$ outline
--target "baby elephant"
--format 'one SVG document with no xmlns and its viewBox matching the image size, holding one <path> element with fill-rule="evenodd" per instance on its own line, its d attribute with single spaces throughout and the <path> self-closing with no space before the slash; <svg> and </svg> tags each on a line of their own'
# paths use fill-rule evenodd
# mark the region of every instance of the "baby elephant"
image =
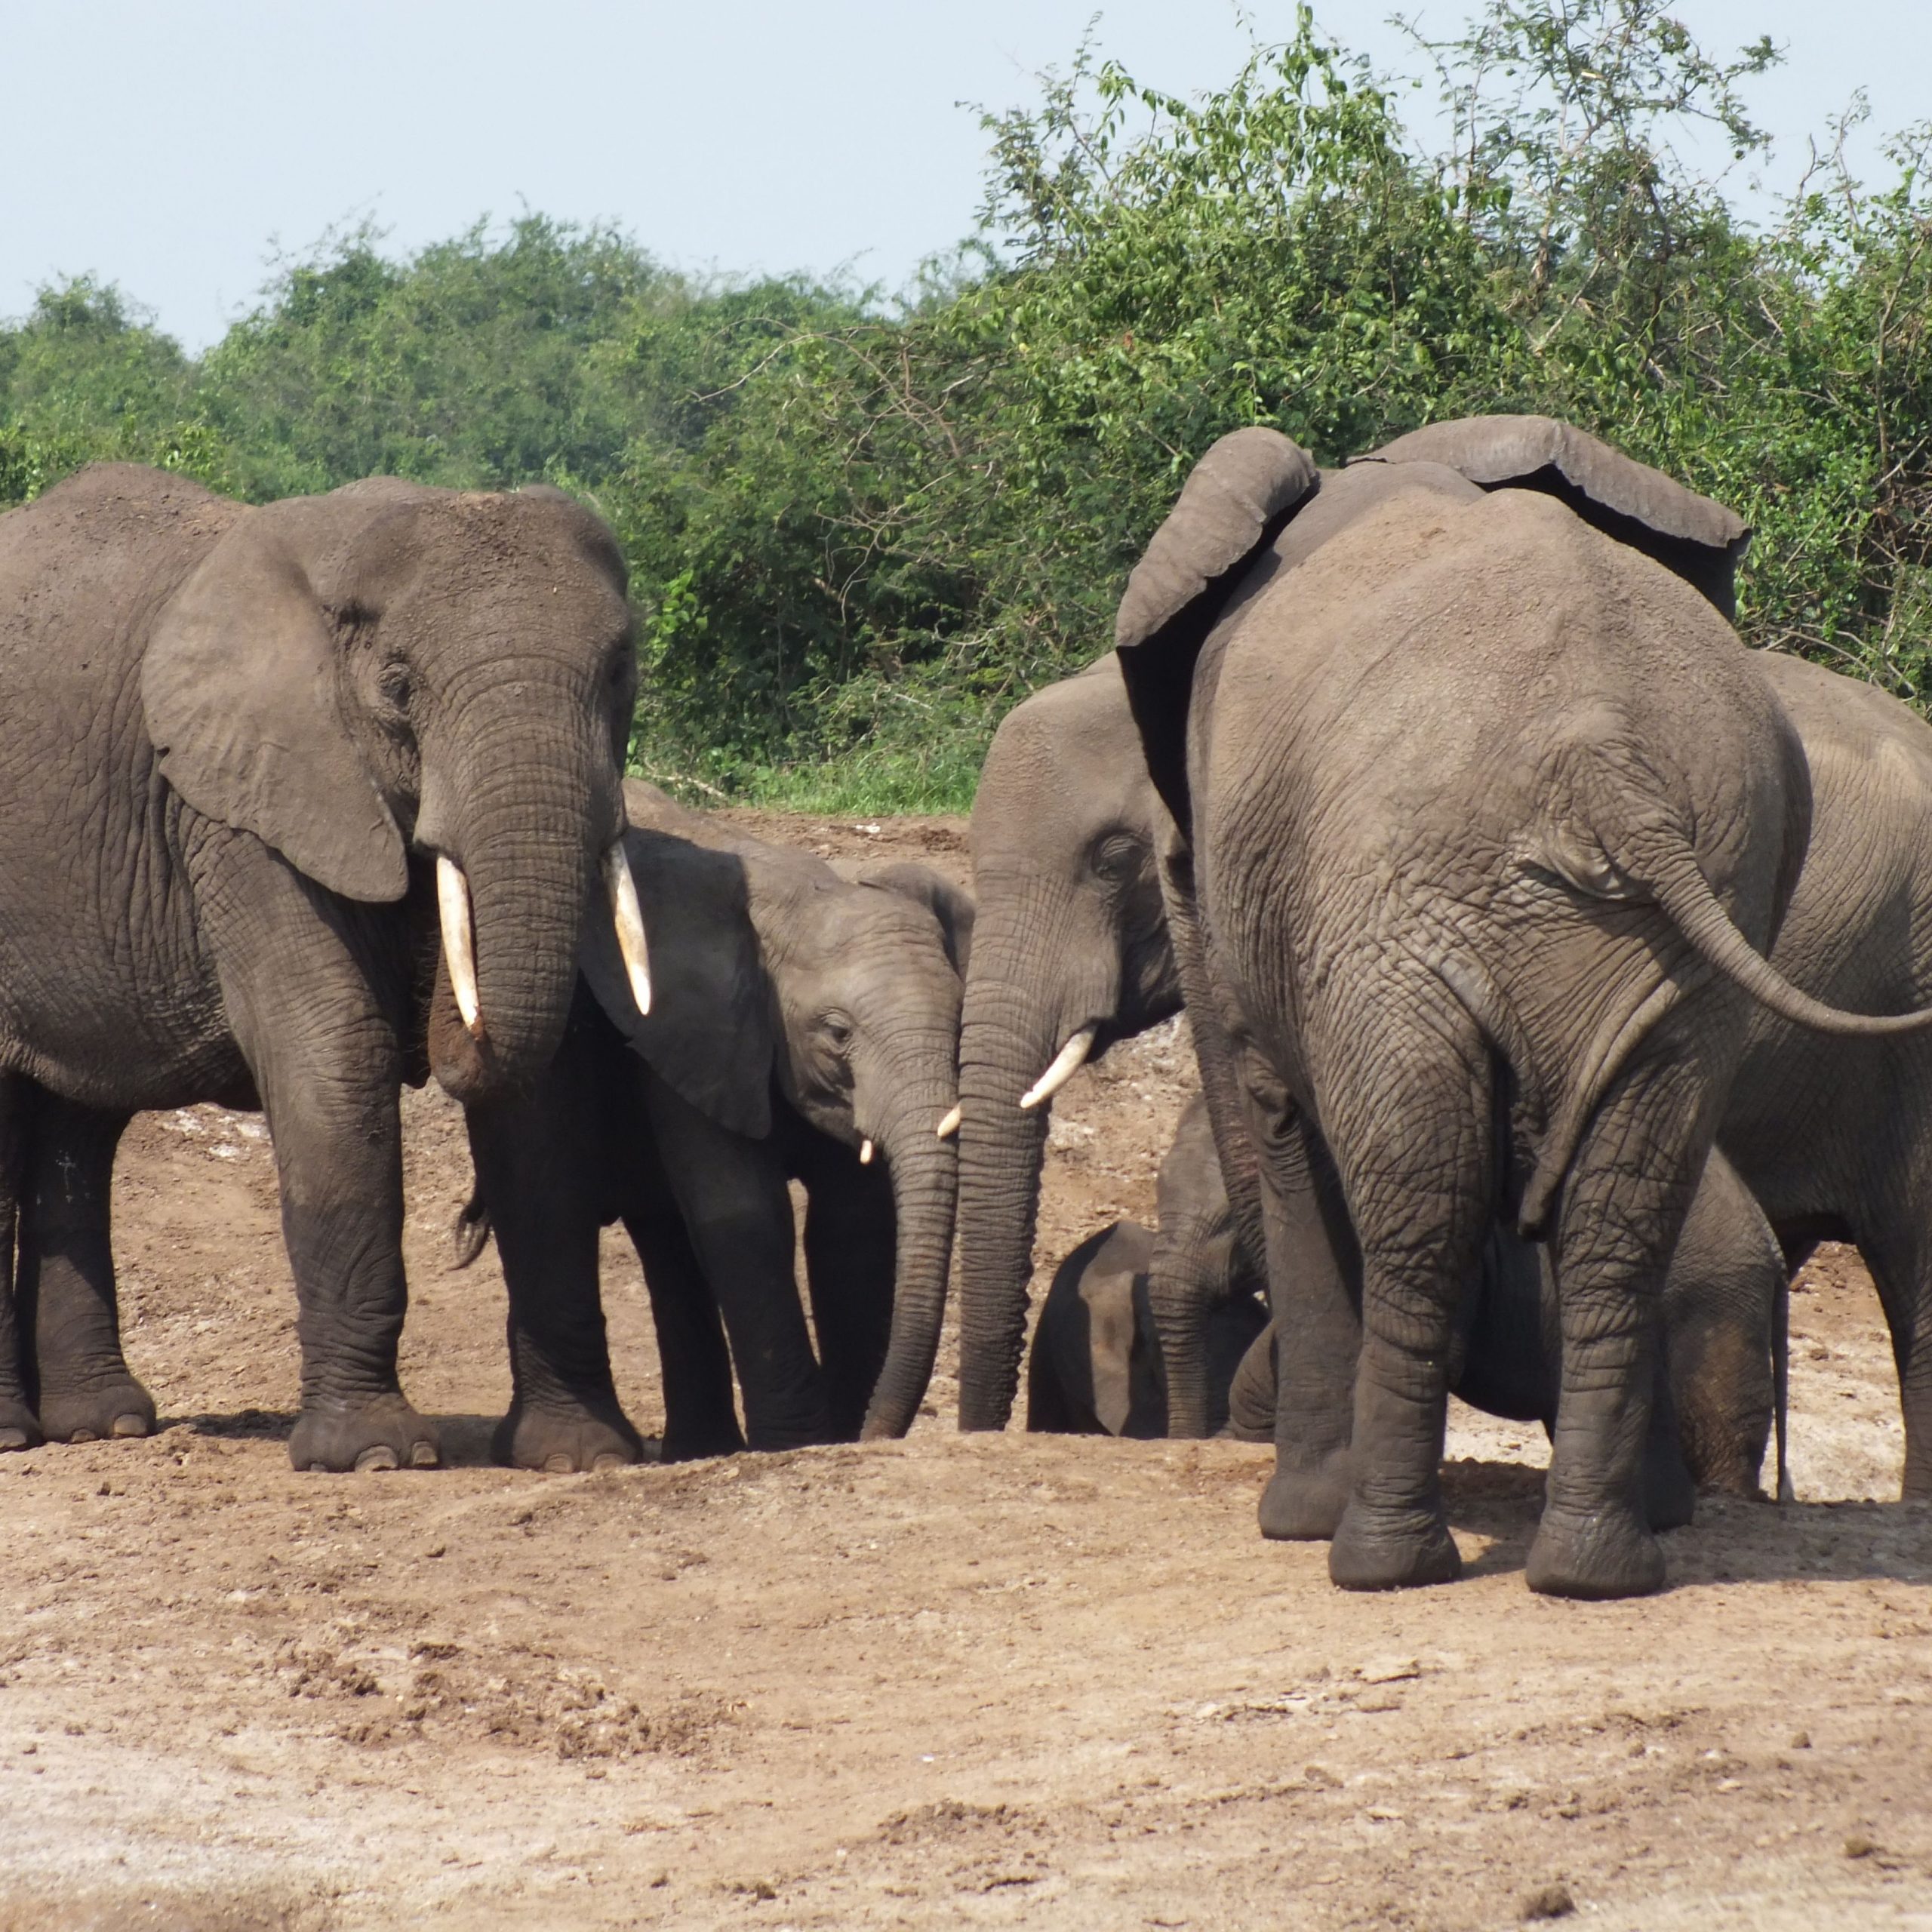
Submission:
<svg viewBox="0 0 1932 1932">
<path fill-rule="evenodd" d="M 1687 1521 L 1693 1487 L 1755 1495 L 1767 1438 L 1776 1432 L 1777 1494 L 1790 1494 L 1784 1456 L 1787 1275 L 1781 1251 L 1757 1202 L 1721 1154 L 1711 1155 L 1665 1282 L 1663 1312 L 1664 1345 L 1646 1469 L 1656 1526 Z M 1275 1372 L 1271 1331 L 1229 1368 L 1226 1338 L 1214 1328 L 1227 1309 L 1246 1321 L 1257 1272 L 1244 1258 L 1213 1147 L 1204 1103 L 1198 1097 L 1184 1113 L 1161 1174 L 1161 1235 L 1151 1245 L 1138 1320 L 1146 1336 L 1094 1321 L 1078 1331 L 1066 1303 L 1121 1300 L 1087 1244 L 1062 1266 L 1038 1330 L 1056 1364 L 1073 1355 L 1076 1339 L 1090 1339 L 1091 1366 L 1051 1371 L 1060 1385 L 1131 1383 L 1135 1351 L 1162 1377 L 1171 1433 L 1204 1435 L 1223 1429 L 1244 1439 L 1268 1439 L 1275 1430 Z M 1479 1285 L 1457 1335 L 1451 1364 L 1452 1385 L 1463 1400 L 1491 1414 L 1552 1426 L 1561 1380 L 1559 1309 L 1546 1249 L 1497 1229 L 1487 1243 Z M 1048 1374 L 1036 1339 L 1033 1388 Z M 1186 1412 L 1189 1392 L 1201 1405 Z"/>
<path fill-rule="evenodd" d="M 1229 1393 L 1239 1364 L 1266 1327 L 1265 1277 L 1239 1241 L 1202 1099 L 1198 1094 L 1184 1111 L 1158 1179 L 1158 1233 L 1133 1222 L 1118 1222 L 1088 1238 L 1063 1260 L 1040 1313 L 1029 1362 L 1028 1425 L 1029 1430 L 1147 1437 L 1228 1433 L 1263 1442 L 1273 1439 L 1272 1407 L 1259 1424 L 1229 1421 Z M 1163 1303 L 1191 1312 L 1188 1374 L 1177 1388 L 1164 1357 L 1155 1306 Z"/>
<path fill-rule="evenodd" d="M 1138 1223 L 1121 1220 L 1090 1236 L 1062 1260 L 1041 1310 L 1029 1361 L 1027 1428 L 1032 1432 L 1159 1438 L 1170 1433 L 1167 1383 L 1149 1298 L 1149 1281 L 1159 1251 L 1159 1238 Z M 1261 1442 L 1273 1439 L 1272 1411 L 1244 1428 L 1229 1417 L 1229 1393 L 1240 1363 L 1268 1326 L 1266 1307 L 1252 1290 L 1230 1291 L 1217 1300 L 1208 1318 L 1206 1356 L 1211 1430 Z"/>
</svg>

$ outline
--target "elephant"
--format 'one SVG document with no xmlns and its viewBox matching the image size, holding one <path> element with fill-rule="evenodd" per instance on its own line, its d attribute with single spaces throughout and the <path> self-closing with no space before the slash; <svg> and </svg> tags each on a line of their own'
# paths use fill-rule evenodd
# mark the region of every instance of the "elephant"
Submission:
<svg viewBox="0 0 1932 1932">
<path fill-rule="evenodd" d="M 1804 1027 L 1870 1039 L 1932 1024 L 1932 1011 L 1877 1016 L 1840 1011 L 1801 992 L 1766 960 L 1805 856 L 1811 791 L 1803 749 L 1760 669 L 1727 622 L 1729 572 L 1747 534 L 1729 512 L 1546 418 L 1491 417 L 1325 474 L 1285 435 L 1257 426 L 1225 436 L 1201 458 L 1128 580 L 1115 643 L 1149 771 L 1174 823 L 1162 879 L 1214 1121 L 1238 1211 L 1246 1160 L 1258 1186 L 1282 1392 L 1264 1526 L 1276 1535 L 1328 1538 L 1333 1580 L 1369 1590 L 1449 1580 L 1460 1571 L 1438 1486 L 1449 1361 L 1457 1321 L 1494 1221 L 1549 1245 L 1561 1333 L 1561 1385 L 1544 1509 L 1525 1567 L 1533 1590 L 1590 1598 L 1639 1594 L 1661 1586 L 1664 1559 L 1647 1523 L 1643 1479 L 1662 1281 L 1730 1094 L 1754 1004 Z"/>
<path fill-rule="evenodd" d="M 1763 1205 L 1794 1269 L 1820 1238 L 1854 1241 L 1872 1272 L 1890 1327 L 1900 1382 L 1906 1441 L 1902 1494 L 1909 1500 L 1932 1500 L 1932 1042 L 1915 1037 L 1889 1042 L 1832 1040 L 1761 1010 L 1752 1015 L 1718 1141 Z M 1813 793 L 1810 844 L 1795 894 L 1770 955 L 1772 965 L 1821 998 L 1856 1008 L 1906 1006 L 1932 998 L 1932 729 L 1904 704 L 1861 681 L 1798 659 L 1765 654 L 1758 666 L 1804 746 Z"/>
<path fill-rule="evenodd" d="M 1235 1230 L 1204 1103 L 1197 1094 L 1183 1110 L 1158 1179 L 1158 1232 L 1131 1221 L 1116 1222 L 1081 1242 L 1060 1263 L 1041 1310 L 1028 1359 L 1028 1430 L 1152 1437 L 1214 1435 L 1229 1424 L 1229 1392 L 1242 1358 L 1266 1325 L 1261 1273 L 1248 1259 Z M 1189 1309 L 1192 1369 L 1189 1392 L 1196 1404 L 1184 1429 L 1173 1421 L 1174 1376 L 1153 1309 L 1160 1298 Z M 1255 1440 L 1272 1440 L 1272 1416 L 1266 1429 Z"/>
<path fill-rule="evenodd" d="M 971 928 L 971 901 L 922 867 L 887 866 L 879 882 L 846 880 L 813 856 L 740 833 L 633 780 L 626 786 L 628 862 L 652 906 L 653 1006 L 648 1017 L 629 999 L 621 960 L 601 921 L 586 928 L 581 991 L 557 1062 L 530 1091 L 478 1100 L 466 1115 L 478 1192 L 459 1224 L 459 1243 L 474 1249 L 485 1218 L 496 1232 L 508 1289 L 515 1398 L 496 1447 L 513 1465 L 562 1470 L 628 1462 L 641 1448 L 613 1388 L 597 1277 L 598 1228 L 620 1218 L 642 1261 L 659 1337 L 666 1415 L 664 1454 L 672 1458 L 905 1432 L 916 1415 L 937 1354 L 952 1246 L 959 976 Z M 818 1355 L 815 1359 L 795 1282 L 792 1178 L 805 1184 L 804 1252 Z M 733 1364 L 744 1397 L 743 1436 L 732 1404 Z"/>
<path fill-rule="evenodd" d="M 8 808 L 0 850 L 0 1444 L 146 1434 L 155 1412 L 120 1347 L 109 1241 L 109 1187 L 116 1141 L 134 1112 L 207 1101 L 266 1112 L 277 1161 L 284 1237 L 300 1302 L 302 1395 L 288 1454 L 304 1471 L 435 1466 L 438 1432 L 405 1399 L 395 1367 L 405 1303 L 398 1088 L 434 1072 L 466 1098 L 536 1078 L 562 1038 L 588 907 L 608 892 L 636 998 L 649 997 L 635 885 L 623 866 L 621 771 L 638 676 L 623 560 L 607 527 L 559 492 L 463 493 L 380 478 L 252 509 L 160 470 L 94 466 L 0 518 L 0 687 L 9 717 L 0 762 Z M 466 1044 L 460 1067 L 438 1051 L 431 1008 Z"/>
<path fill-rule="evenodd" d="M 1257 1292 L 1266 1286 L 1243 1255 L 1201 1096 L 1185 1109 L 1161 1174 L 1159 1235 L 1122 1222 L 1090 1237 L 1063 1260 L 1041 1309 L 1029 1361 L 1029 1429 L 1130 1435 L 1228 1435 L 1256 1442 L 1274 1440 L 1275 1386 L 1272 1331 Z M 1654 1399 L 1644 1484 L 1651 1527 L 1674 1527 L 1689 1520 L 1693 1489 L 1755 1496 L 1768 1435 L 1777 1435 L 1776 1494 L 1786 1496 L 1787 1278 L 1782 1250 L 1758 1203 L 1720 1152 L 1712 1153 L 1694 1198 L 1662 1290 L 1663 1347 Z M 1484 1246 L 1477 1292 L 1463 1309 L 1452 1345 L 1450 1380 L 1454 1393 L 1484 1412 L 1554 1428 L 1559 1383 L 1559 1305 L 1547 1251 L 1495 1224 Z M 1183 1418 L 1176 1390 L 1186 1362 L 1205 1413 Z"/>
<path fill-rule="evenodd" d="M 1168 816 L 1148 775 L 1116 658 L 1109 654 L 1075 676 L 1041 689 L 1009 712 L 995 734 L 975 795 L 969 830 L 977 924 L 962 1010 L 959 1081 L 960 1427 L 978 1430 L 1005 1427 L 1018 1386 L 1048 1112 L 1053 1095 L 1083 1061 L 1181 1011 L 1181 989 L 1165 918 L 1158 860 Z"/>
</svg>

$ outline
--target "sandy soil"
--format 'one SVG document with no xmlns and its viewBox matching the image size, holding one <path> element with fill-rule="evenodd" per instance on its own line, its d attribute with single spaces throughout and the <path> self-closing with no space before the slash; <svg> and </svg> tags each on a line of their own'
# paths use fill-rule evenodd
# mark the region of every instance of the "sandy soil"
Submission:
<svg viewBox="0 0 1932 1932">
<path fill-rule="evenodd" d="M 949 1348 L 925 1419 L 906 1442 L 560 1478 L 487 1467 L 484 1434 L 507 1397 L 494 1257 L 451 1274 L 446 1232 L 468 1177 L 459 1116 L 431 1094 L 408 1100 L 410 1389 L 445 1425 L 459 1466 L 415 1476 L 297 1477 L 282 1446 L 294 1396 L 294 1311 L 260 1124 L 206 1109 L 137 1123 L 116 1184 L 129 1354 L 162 1406 L 156 1438 L 1 1457 L 0 1928 L 742 1926 L 1478 1927 L 1575 1911 L 1607 1927 L 1932 1925 L 1932 1511 L 1890 1504 L 1900 1455 L 1893 1374 L 1875 1298 L 1854 1255 L 1828 1251 L 1794 1297 L 1796 1506 L 1713 1503 L 1668 1542 L 1672 1587 L 1649 1602 L 1589 1607 L 1532 1598 L 1519 1574 L 1539 1494 L 1537 1437 L 1458 1411 L 1447 1488 L 1469 1576 L 1451 1589 L 1364 1600 L 1330 1589 L 1322 1549 L 1263 1545 L 1252 1515 L 1269 1452 L 1242 1446 L 956 1435 Z M 1057 1110 L 1040 1252 L 1048 1263 L 1103 1220 L 1151 1214 L 1155 1168 L 1182 1097 L 1186 1043 L 1168 1028 L 1081 1075 Z M 647 1429 L 660 1413 L 648 1324 L 633 1258 L 610 1240 L 606 1288 L 626 1399 Z M 958 826 L 888 821 L 875 832 L 805 820 L 788 829 L 827 850 L 919 851 L 962 873 Z"/>
</svg>

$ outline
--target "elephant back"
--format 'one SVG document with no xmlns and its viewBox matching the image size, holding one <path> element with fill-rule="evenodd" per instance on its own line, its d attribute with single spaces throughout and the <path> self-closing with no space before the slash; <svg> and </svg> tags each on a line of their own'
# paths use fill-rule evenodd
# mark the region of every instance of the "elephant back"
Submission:
<svg viewBox="0 0 1932 1932">
<path fill-rule="evenodd" d="M 1570 424 L 1542 415 L 1502 414 L 1458 419 L 1426 426 L 1352 460 L 1355 464 L 1435 464 L 1453 469 L 1484 489 L 1524 488 L 1555 497 L 1593 527 L 1665 565 L 1696 588 L 1729 619 L 1735 616 L 1735 571 L 1752 535 L 1748 526 L 1732 510 Z"/>
</svg>

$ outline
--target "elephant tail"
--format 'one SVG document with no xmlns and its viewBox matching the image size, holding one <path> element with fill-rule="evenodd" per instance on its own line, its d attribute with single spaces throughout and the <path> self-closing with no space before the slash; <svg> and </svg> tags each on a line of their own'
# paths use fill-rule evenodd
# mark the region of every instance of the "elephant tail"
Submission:
<svg viewBox="0 0 1932 1932">
<path fill-rule="evenodd" d="M 1677 928 L 1701 957 L 1778 1017 L 1817 1032 L 1854 1037 L 1879 1037 L 1911 1033 L 1932 1026 L 1932 1007 L 1885 1016 L 1849 1013 L 1819 1001 L 1795 986 L 1754 948 L 1733 924 L 1686 845 L 1667 863 L 1646 871 L 1641 881 Z"/>
<path fill-rule="evenodd" d="M 1788 1449 L 1789 1377 L 1789 1276 L 1787 1272 L 1782 1277 L 1775 1302 L 1771 1338 L 1774 1396 L 1774 1427 L 1776 1478 L 1775 1499 L 1780 1505 L 1797 1500 L 1789 1470 Z"/>
<path fill-rule="evenodd" d="M 492 1229 L 488 1209 L 478 1191 L 474 1192 L 460 1211 L 452 1226 L 452 1271 L 464 1270 L 478 1258 L 488 1241 Z"/>
</svg>

